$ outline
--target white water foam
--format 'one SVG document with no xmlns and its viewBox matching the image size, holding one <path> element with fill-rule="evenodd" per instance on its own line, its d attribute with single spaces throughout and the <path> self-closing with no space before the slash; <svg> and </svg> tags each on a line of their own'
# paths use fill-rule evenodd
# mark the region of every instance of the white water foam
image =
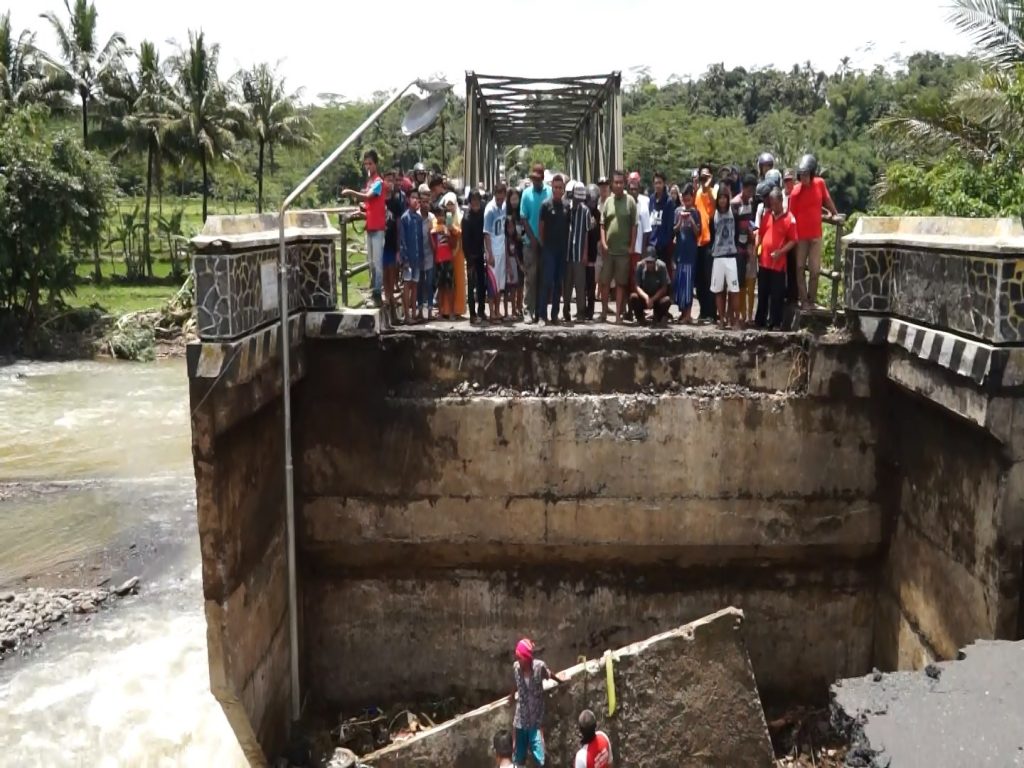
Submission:
<svg viewBox="0 0 1024 768">
<path fill-rule="evenodd" d="M 198 595 L 199 573 L 192 573 L 184 583 L 152 586 L 160 595 L 145 594 L 102 615 L 68 635 L 46 639 L 53 642 L 0 686 L 0 765 L 47 768 L 211 766 L 241 768 L 248 765 L 220 707 L 209 692 L 205 626 Z"/>
</svg>

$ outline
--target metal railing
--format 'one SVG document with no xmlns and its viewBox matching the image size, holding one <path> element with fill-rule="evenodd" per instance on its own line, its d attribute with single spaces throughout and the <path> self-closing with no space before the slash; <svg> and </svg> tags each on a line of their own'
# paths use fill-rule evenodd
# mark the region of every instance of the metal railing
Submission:
<svg viewBox="0 0 1024 768">
<path fill-rule="evenodd" d="M 337 246 L 337 274 L 341 308 L 349 308 L 349 283 L 355 277 L 369 271 L 370 267 L 365 244 L 365 240 L 352 242 L 348 228 L 355 222 L 365 220 L 365 215 L 357 206 L 343 206 L 339 207 L 314 209 L 318 212 L 337 216 L 339 235 Z M 352 263 L 352 255 L 362 256 L 362 262 Z"/>
</svg>

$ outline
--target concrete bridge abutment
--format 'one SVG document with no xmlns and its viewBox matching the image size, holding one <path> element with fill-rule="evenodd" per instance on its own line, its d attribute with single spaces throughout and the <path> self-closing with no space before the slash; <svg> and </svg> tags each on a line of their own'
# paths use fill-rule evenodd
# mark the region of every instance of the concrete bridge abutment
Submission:
<svg viewBox="0 0 1024 768">
<path fill-rule="evenodd" d="M 553 669 L 677 627 L 731 604 L 744 610 L 744 641 L 763 699 L 824 699 L 829 682 L 879 668 L 917 668 L 978 638 L 1019 637 L 1021 620 L 1024 352 L 1005 313 L 1022 311 L 1017 278 L 1023 274 L 1014 229 L 990 242 L 974 230 L 951 251 L 943 237 L 913 245 L 888 221 L 882 234 L 864 224 L 846 240 L 848 332 L 775 334 L 595 327 L 552 329 L 443 327 L 383 329 L 375 313 L 299 304 L 286 338 L 263 318 L 233 338 L 208 338 L 189 348 L 194 448 L 213 687 L 251 759 L 278 754 L 289 730 L 288 649 L 279 356 L 282 343 L 292 344 L 301 674 L 308 712 L 448 695 L 477 707 L 508 691 L 512 646 L 521 634 L 535 637 Z M 981 306 L 997 314 L 966 329 L 951 307 L 926 314 L 927 297 L 946 297 L 955 275 L 978 274 L 956 259 L 1000 261 Z M 322 263 L 329 233 L 292 233 Z M 920 277 L 930 255 L 943 262 L 944 284 Z M 892 267 L 885 253 L 915 253 Z"/>
</svg>

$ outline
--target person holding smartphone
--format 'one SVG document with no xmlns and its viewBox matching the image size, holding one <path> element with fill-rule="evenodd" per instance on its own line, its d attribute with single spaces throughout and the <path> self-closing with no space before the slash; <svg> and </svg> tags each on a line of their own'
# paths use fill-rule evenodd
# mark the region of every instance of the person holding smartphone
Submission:
<svg viewBox="0 0 1024 768">
<path fill-rule="evenodd" d="M 698 244 L 702 231 L 702 220 L 700 212 L 694 205 L 694 188 L 692 184 L 687 184 L 682 188 L 680 205 L 676 210 L 674 227 L 675 235 L 675 250 L 674 257 L 676 264 L 675 278 L 673 284 L 673 297 L 680 310 L 679 322 L 685 324 L 693 323 L 692 310 L 695 276 L 698 254 Z"/>
</svg>

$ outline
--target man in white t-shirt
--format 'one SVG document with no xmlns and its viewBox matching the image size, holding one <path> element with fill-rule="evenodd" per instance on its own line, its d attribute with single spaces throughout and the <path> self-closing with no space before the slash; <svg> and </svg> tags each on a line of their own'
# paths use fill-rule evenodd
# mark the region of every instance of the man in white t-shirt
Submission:
<svg viewBox="0 0 1024 768">
<path fill-rule="evenodd" d="M 627 296 L 631 295 L 636 292 L 635 274 L 638 265 L 647 248 L 653 228 L 651 223 L 649 197 L 641 193 L 641 182 L 639 173 L 635 171 L 630 173 L 627 186 L 628 192 L 636 202 L 638 213 L 636 239 L 630 255 L 630 275 Z"/>
<path fill-rule="evenodd" d="M 596 718 L 592 710 L 585 710 L 579 715 L 578 724 L 582 746 L 576 755 L 573 768 L 613 768 L 613 757 L 611 744 L 609 738 L 604 732 L 597 730 Z"/>
</svg>

